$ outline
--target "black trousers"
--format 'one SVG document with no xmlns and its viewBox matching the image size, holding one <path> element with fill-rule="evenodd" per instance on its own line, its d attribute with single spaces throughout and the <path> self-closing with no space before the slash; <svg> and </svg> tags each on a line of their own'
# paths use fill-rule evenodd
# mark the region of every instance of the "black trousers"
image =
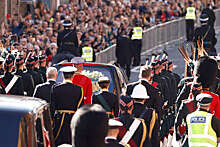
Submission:
<svg viewBox="0 0 220 147">
<path fill-rule="evenodd" d="M 141 52 L 142 44 L 142 40 L 132 40 L 132 50 L 133 54 L 132 54 L 134 58 L 133 63 L 132 65 L 135 66 L 139 66 L 141 61 Z"/>
<path fill-rule="evenodd" d="M 194 20 L 189 19 L 187 20 L 186 21 L 186 35 L 187 41 L 193 41 L 194 31 Z"/>
</svg>

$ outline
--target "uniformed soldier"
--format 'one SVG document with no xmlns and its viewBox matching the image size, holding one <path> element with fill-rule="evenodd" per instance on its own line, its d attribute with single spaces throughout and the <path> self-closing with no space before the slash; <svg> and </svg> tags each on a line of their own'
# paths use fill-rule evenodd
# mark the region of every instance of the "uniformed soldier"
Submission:
<svg viewBox="0 0 220 147">
<path fill-rule="evenodd" d="M 144 105 L 146 100 L 150 98 L 145 87 L 141 84 L 139 84 L 134 87 L 131 97 L 132 98 L 134 99 L 134 107 L 132 113 L 134 117 L 144 119 L 147 129 L 148 139 L 146 139 L 146 146 L 153 146 L 158 147 L 160 146 L 159 141 L 160 143 L 159 128 L 160 130 L 159 125 L 158 116 L 154 109 L 150 108 L 149 108 Z"/>
<path fill-rule="evenodd" d="M 0 76 L 3 76 L 4 74 L 4 67 L 3 69 L 4 58 L 0 57 Z"/>
<path fill-rule="evenodd" d="M 32 57 L 34 58 L 34 66 L 33 64 L 34 68 L 33 66 L 34 69 L 33 70 L 39 74 L 41 79 L 43 82 L 43 83 L 46 82 L 46 79 L 44 79 L 44 74 L 39 68 L 40 64 L 39 61 L 39 57 L 37 56 Z"/>
<path fill-rule="evenodd" d="M 47 68 L 46 65 L 46 56 L 44 55 L 40 56 L 39 57 L 39 70 L 41 73 L 44 80 L 45 82 L 47 80 L 46 75 Z"/>
<path fill-rule="evenodd" d="M 69 61 L 75 56 L 81 56 L 81 52 L 78 46 L 78 40 L 77 36 L 76 31 L 75 29 L 71 29 L 72 25 L 72 22 L 69 20 L 64 20 L 63 25 L 64 26 L 64 30 L 58 33 L 57 42 L 58 48 L 57 53 L 52 60 L 52 65 L 60 62 L 66 59 Z"/>
<path fill-rule="evenodd" d="M 105 136 L 105 141 L 106 147 L 124 147 L 122 144 L 121 145 L 117 139 L 117 137 L 119 133 L 119 127 L 121 127 L 124 125 L 121 122 L 115 119 L 109 119 L 108 124 L 108 133 L 106 137 Z"/>
<path fill-rule="evenodd" d="M 202 43 L 205 50 L 208 54 L 210 56 L 215 56 L 217 55 L 216 51 L 215 46 L 217 42 L 217 40 L 215 36 L 215 32 L 214 28 L 209 25 L 208 26 L 208 22 L 209 18 L 208 15 L 204 13 L 200 17 L 201 26 L 195 29 L 194 42 L 196 45 L 197 47 L 197 41 L 198 39 L 201 45 Z"/>
<path fill-rule="evenodd" d="M 43 78 L 42 77 L 38 72 L 34 71 L 34 65 L 35 59 L 34 58 L 30 56 L 30 58 L 29 56 L 26 63 L 27 73 L 28 73 L 32 75 L 34 82 L 34 89 L 38 84 L 42 84 L 43 82 Z"/>
<path fill-rule="evenodd" d="M 148 134 L 147 133 L 147 128 L 144 120 L 139 118 L 134 118 L 132 115 L 133 107 L 133 102 L 131 98 L 126 96 L 121 96 L 120 101 L 120 115 L 118 119 L 119 121 L 123 123 L 123 127 L 120 127 L 119 134 L 118 138 L 122 144 L 128 144 L 132 147 L 138 146 L 139 147 L 145 147 L 146 139 L 149 139 L 147 138 L 146 138 Z"/>
<path fill-rule="evenodd" d="M 139 22 L 136 22 L 136 26 L 131 30 L 130 35 L 129 35 L 132 41 L 132 54 L 134 58 L 133 63 L 132 65 L 135 66 L 139 66 L 141 61 L 141 53 L 142 45 L 143 31 L 142 27 L 141 27 Z"/>
<path fill-rule="evenodd" d="M 83 65 L 85 61 L 86 60 L 80 57 L 75 57 L 70 61 L 75 65 L 73 66 L 77 68 L 76 74 L 75 72 L 73 79 L 73 84 L 77 85 L 83 88 L 84 94 L 84 104 L 91 104 L 92 102 L 92 82 L 90 78 L 86 77 L 86 76 L 81 74 L 81 73 L 83 70 Z"/>
<path fill-rule="evenodd" d="M 208 94 L 202 94 L 204 93 L 200 94 L 196 97 L 199 107 L 199 109 L 192 113 L 187 115 L 186 120 L 187 125 L 188 143 L 189 146 L 203 146 L 216 147 L 219 142 L 220 138 L 220 120 L 212 114 L 209 112 L 211 103 L 213 100 L 212 96 Z"/>
<path fill-rule="evenodd" d="M 14 75 L 12 73 L 13 68 L 14 64 L 14 57 L 11 55 L 9 55 L 5 60 L 5 61 L 4 67 L 5 73 L 4 77 L 0 78 L 0 84 L 4 89 L 6 94 L 19 95 L 24 95 L 24 89 L 22 80 L 20 76 Z"/>
<path fill-rule="evenodd" d="M 27 96 L 32 96 L 34 91 L 34 82 L 33 78 L 31 74 L 25 71 L 24 70 L 24 59 L 23 57 L 19 57 L 15 59 L 16 65 L 16 71 L 15 75 L 17 75 L 21 76 L 22 82 L 23 80 L 24 91 L 24 95 Z"/>
<path fill-rule="evenodd" d="M 193 5 L 192 1 L 189 1 L 188 4 L 189 5 L 186 10 L 185 21 L 186 19 L 186 33 L 187 41 L 193 41 L 194 29 L 194 22 L 196 19 L 196 11 L 195 7 L 191 6 Z"/>
<path fill-rule="evenodd" d="M 74 73 L 77 69 L 73 66 L 67 66 L 60 69 L 60 71 L 64 73 L 63 74 L 64 79 L 63 83 L 57 85 L 52 89 L 51 102 L 52 111 L 55 110 L 54 122 L 55 126 L 54 131 L 55 140 L 55 144 L 58 145 L 65 143 L 71 144 L 71 137 L 70 122 L 72 117 L 78 108 L 83 105 L 84 102 L 83 97 L 84 97 L 83 90 L 82 88 L 76 85 L 72 84 L 72 80 Z"/>
<path fill-rule="evenodd" d="M 72 118 L 71 124 L 72 136 L 72 146 L 77 147 L 105 147 L 105 138 L 108 132 L 108 117 L 105 111 L 100 105 L 96 104 L 92 105 L 84 105 L 83 107 L 79 108 L 75 114 Z"/>
<path fill-rule="evenodd" d="M 112 93 L 111 94 L 108 90 L 110 83 L 110 81 L 108 77 L 100 77 L 98 81 L 99 86 L 101 89 L 101 93 L 97 94 L 98 95 L 93 95 L 92 99 L 92 103 L 95 104 L 100 104 L 106 111 L 110 118 L 111 117 L 117 117 L 119 112 L 119 104 L 117 96 Z"/>
<path fill-rule="evenodd" d="M 126 71 L 126 74 L 129 80 L 130 77 L 130 69 L 131 63 L 132 51 L 133 53 L 132 49 L 132 46 L 131 41 L 128 37 L 126 33 L 126 30 L 122 31 L 121 31 L 117 38 L 115 54 L 117 59 L 117 62 L 120 66 L 121 67 Z"/>
</svg>

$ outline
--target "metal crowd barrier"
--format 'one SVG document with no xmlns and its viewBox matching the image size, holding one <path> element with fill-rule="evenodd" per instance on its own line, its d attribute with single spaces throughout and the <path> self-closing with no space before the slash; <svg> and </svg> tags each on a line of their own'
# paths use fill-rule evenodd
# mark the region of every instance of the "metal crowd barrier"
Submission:
<svg viewBox="0 0 220 147">
<path fill-rule="evenodd" d="M 174 20 L 161 24 L 156 25 L 144 31 L 142 43 L 142 52 L 150 51 L 151 50 L 155 50 L 158 48 L 171 42 L 183 39 L 186 35 L 184 34 L 186 33 L 185 28 L 185 20 L 184 18 L 180 18 L 175 20 Z M 107 48 L 100 52 L 96 54 L 96 62 L 104 63 L 108 63 L 112 61 L 116 61 L 115 52 L 116 45 L 114 45 L 112 46 Z M 220 28 L 220 9 L 216 9 L 218 10 L 215 10 L 216 21 L 215 26 L 217 29 Z"/>
</svg>

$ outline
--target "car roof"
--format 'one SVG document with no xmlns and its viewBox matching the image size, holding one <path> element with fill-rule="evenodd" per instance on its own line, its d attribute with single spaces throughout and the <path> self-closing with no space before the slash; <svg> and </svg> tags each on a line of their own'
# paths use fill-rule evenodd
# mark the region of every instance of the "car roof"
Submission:
<svg viewBox="0 0 220 147">
<path fill-rule="evenodd" d="M 19 111 L 19 113 L 29 113 L 31 112 L 36 113 L 37 110 L 44 105 L 47 105 L 46 101 L 37 98 L 21 96 L 9 95 L 1 95 L 0 93 L 0 111 L 4 111 L 17 112 Z"/>
<path fill-rule="evenodd" d="M 92 65 L 95 66 L 101 66 L 110 67 L 114 67 L 116 66 L 108 63 L 102 63 L 90 62 L 86 62 L 82 64 L 86 66 Z M 56 67 L 59 66 L 57 67 L 62 66 L 69 65 L 73 65 L 73 63 L 69 62 L 64 62 L 60 63 L 59 65 L 59 63 L 54 66 Z"/>
</svg>

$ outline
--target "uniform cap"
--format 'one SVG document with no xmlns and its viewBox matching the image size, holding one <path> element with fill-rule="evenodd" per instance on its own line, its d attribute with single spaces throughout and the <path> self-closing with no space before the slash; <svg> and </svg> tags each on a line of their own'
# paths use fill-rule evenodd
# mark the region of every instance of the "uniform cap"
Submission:
<svg viewBox="0 0 220 147">
<path fill-rule="evenodd" d="M 200 18 L 200 22 L 207 22 L 209 19 L 208 15 L 206 13 L 202 13 L 204 14 L 201 14 Z"/>
<path fill-rule="evenodd" d="M 62 68 L 61 67 L 60 71 L 65 72 L 74 72 L 78 70 L 73 66 L 67 66 Z"/>
<path fill-rule="evenodd" d="M 0 57 L 0 62 L 4 62 L 4 58 Z"/>
<path fill-rule="evenodd" d="M 69 20 L 64 20 L 63 22 L 63 26 L 66 27 L 72 26 L 72 22 Z"/>
<path fill-rule="evenodd" d="M 110 81 L 108 77 L 106 76 L 102 77 L 101 76 L 98 80 L 98 82 L 109 82 Z"/>
<path fill-rule="evenodd" d="M 145 87 L 146 86 L 141 85 L 143 84 L 139 84 L 135 86 L 132 93 L 131 97 L 137 99 L 149 99 L 149 94 L 148 96 L 147 91 Z"/>
<path fill-rule="evenodd" d="M 85 59 L 81 57 L 75 57 L 71 59 L 71 63 L 76 64 L 81 64 L 85 63 Z"/>
<path fill-rule="evenodd" d="M 198 94 L 196 97 L 196 100 L 199 104 L 200 105 L 206 106 L 210 104 L 211 103 L 213 98 L 212 97 L 211 95 L 204 93 L 200 93 L 202 94 Z"/>
<path fill-rule="evenodd" d="M 109 119 L 108 124 L 109 127 L 119 127 L 123 126 L 123 122 L 122 124 L 120 121 L 113 119 Z"/>
</svg>

